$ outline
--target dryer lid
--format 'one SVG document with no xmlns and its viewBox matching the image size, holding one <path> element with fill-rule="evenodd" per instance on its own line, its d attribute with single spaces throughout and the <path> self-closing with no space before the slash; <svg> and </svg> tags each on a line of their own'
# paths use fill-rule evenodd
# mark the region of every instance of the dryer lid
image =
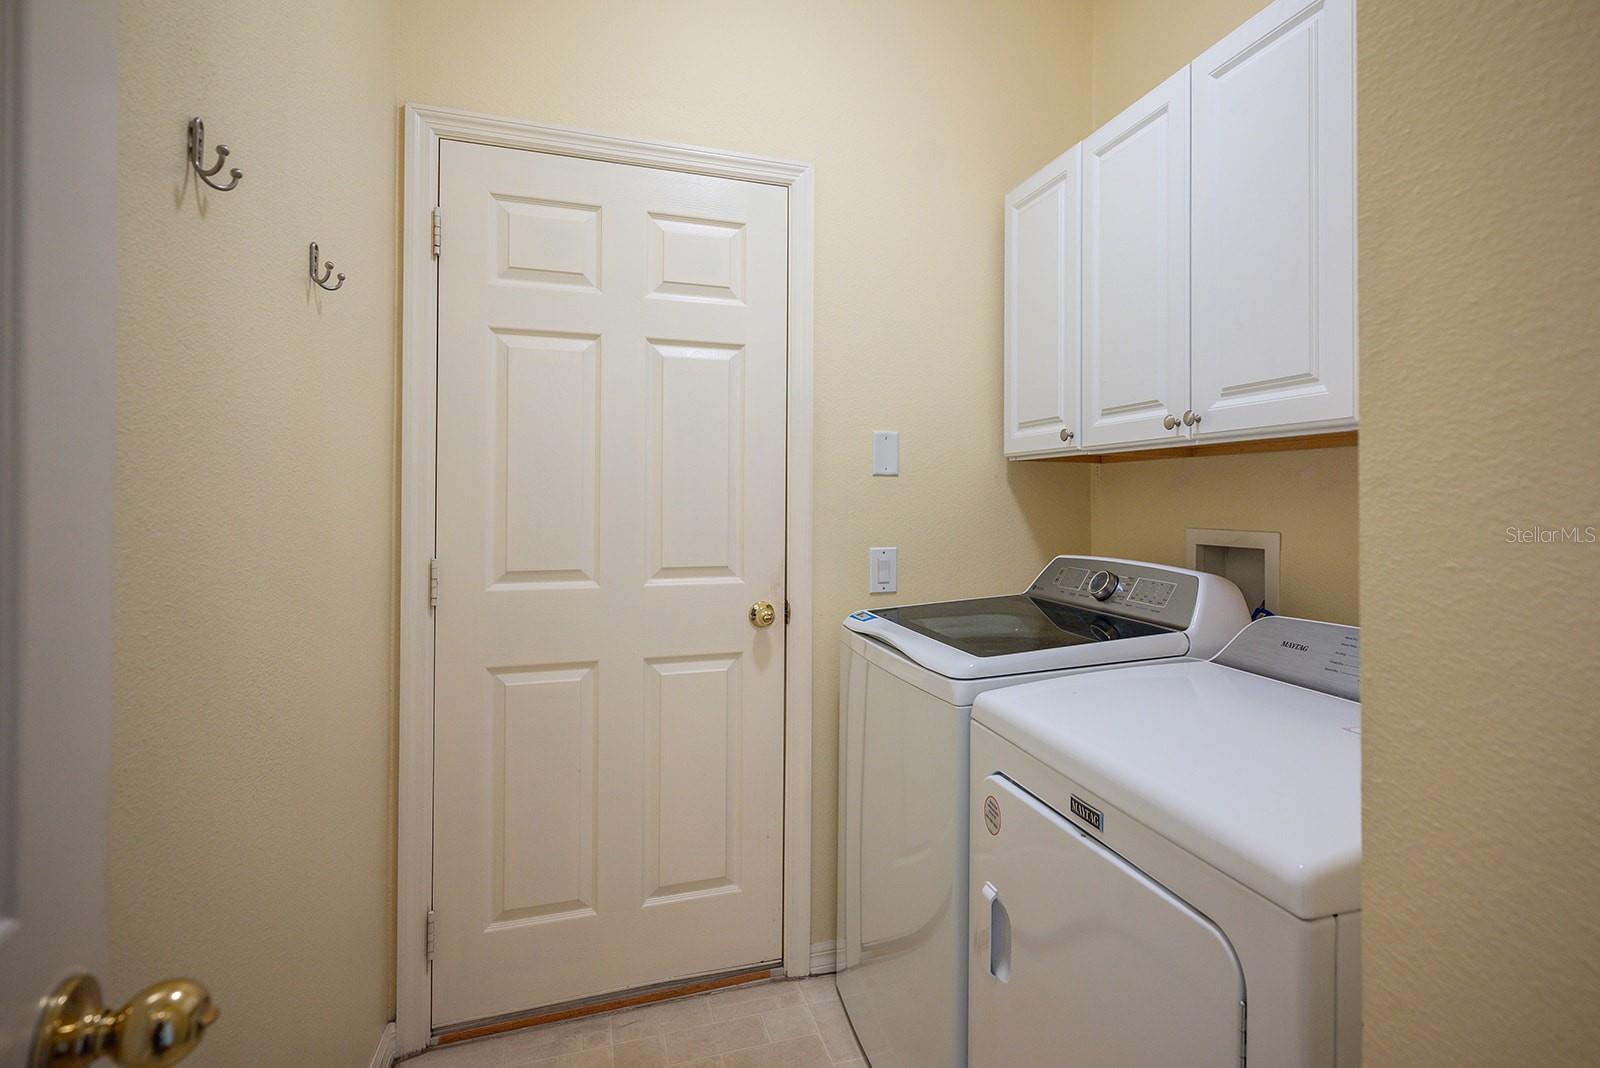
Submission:
<svg viewBox="0 0 1600 1068">
<path fill-rule="evenodd" d="M 975 703 L 973 718 L 1125 814 L 1301 918 L 1311 919 L 1360 909 L 1360 705 L 1354 702 L 1218 662 L 1179 661 L 1116 668 L 985 693 Z M 1116 849 L 1116 821 L 1107 813 L 1104 840 Z"/>
</svg>

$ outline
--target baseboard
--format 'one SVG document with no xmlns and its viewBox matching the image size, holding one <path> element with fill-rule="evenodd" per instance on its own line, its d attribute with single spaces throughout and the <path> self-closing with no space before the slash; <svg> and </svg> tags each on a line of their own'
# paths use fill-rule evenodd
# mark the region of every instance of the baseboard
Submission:
<svg viewBox="0 0 1600 1068">
<path fill-rule="evenodd" d="M 369 1062 L 369 1068 L 391 1068 L 394 1062 L 396 1054 L 397 1036 L 395 1023 L 391 1022 L 386 1024 L 378 1039 L 377 1045 Z"/>
<path fill-rule="evenodd" d="M 814 975 L 831 974 L 836 971 L 836 944 L 834 940 L 813 943 L 810 948 L 810 974 Z"/>
</svg>

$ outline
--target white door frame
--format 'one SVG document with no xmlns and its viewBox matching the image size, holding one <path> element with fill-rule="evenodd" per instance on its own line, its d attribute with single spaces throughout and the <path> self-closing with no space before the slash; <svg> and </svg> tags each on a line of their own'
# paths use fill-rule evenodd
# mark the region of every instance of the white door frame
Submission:
<svg viewBox="0 0 1600 1068">
<path fill-rule="evenodd" d="M 813 170 L 810 164 L 613 136 L 455 110 L 407 104 L 405 108 L 403 223 L 398 779 L 396 929 L 396 1009 L 399 1051 L 424 1049 L 431 1036 L 431 993 L 426 951 L 426 916 L 432 902 L 434 620 L 430 606 L 430 563 L 434 553 L 437 350 L 437 275 L 433 249 L 433 213 L 439 189 L 439 141 L 449 139 L 779 185 L 788 189 L 787 474 L 786 595 L 793 612 L 786 630 L 783 871 L 783 967 L 790 977 L 810 973 L 812 697 L 812 460 Z"/>
</svg>

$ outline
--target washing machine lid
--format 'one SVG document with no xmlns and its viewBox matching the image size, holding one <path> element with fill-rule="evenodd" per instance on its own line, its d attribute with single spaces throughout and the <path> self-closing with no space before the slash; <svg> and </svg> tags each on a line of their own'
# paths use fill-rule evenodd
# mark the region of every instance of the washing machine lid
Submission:
<svg viewBox="0 0 1600 1068">
<path fill-rule="evenodd" d="M 1102 800 L 1304 920 L 1360 909 L 1360 705 L 1336 694 L 1356 672 L 1354 629 L 1276 617 L 1254 624 L 1213 661 L 1184 660 L 1068 676 L 979 695 L 973 718 Z M 1107 813 L 1102 837 L 1116 848 L 1115 813 Z M 1327 683 L 1318 690 L 1303 684 L 1314 679 Z M 1279 678 L 1258 672 L 1269 663 Z"/>
<path fill-rule="evenodd" d="M 1098 665 L 1185 656 L 1189 651 L 1189 639 L 1184 632 L 1144 621 L 1059 603 L 1025 594 L 922 604 L 851 613 L 844 622 L 848 629 L 890 645 L 921 666 L 951 679 L 979 679 Z"/>
</svg>

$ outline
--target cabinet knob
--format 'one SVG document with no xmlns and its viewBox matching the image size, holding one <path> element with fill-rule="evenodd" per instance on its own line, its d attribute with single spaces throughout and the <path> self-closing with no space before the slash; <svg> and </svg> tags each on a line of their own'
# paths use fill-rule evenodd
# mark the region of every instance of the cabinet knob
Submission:
<svg viewBox="0 0 1600 1068">
<path fill-rule="evenodd" d="M 1164 417 L 1162 424 L 1165 429 L 1171 430 L 1176 429 L 1179 425 L 1179 418 L 1169 414 Z"/>
<path fill-rule="evenodd" d="M 1073 431 L 1063 428 L 1060 432 L 1060 440 L 1063 442 L 1071 442 L 1075 436 Z"/>
<path fill-rule="evenodd" d="M 1195 413 L 1192 409 L 1185 412 L 1183 418 L 1183 425 L 1192 427 L 1201 421 L 1201 416 Z"/>
</svg>

